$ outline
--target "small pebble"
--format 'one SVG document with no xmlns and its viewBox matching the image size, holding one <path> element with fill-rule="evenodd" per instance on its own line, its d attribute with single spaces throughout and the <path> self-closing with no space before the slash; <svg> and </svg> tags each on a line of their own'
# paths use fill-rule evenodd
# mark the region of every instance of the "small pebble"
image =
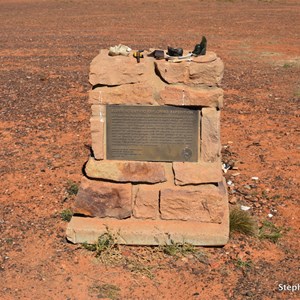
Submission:
<svg viewBox="0 0 300 300">
<path fill-rule="evenodd" d="M 246 211 L 248 211 L 251 207 L 241 205 L 241 210 Z"/>
<path fill-rule="evenodd" d="M 229 186 L 233 186 L 234 185 L 232 181 L 230 180 L 228 180 L 227 183 Z"/>
</svg>

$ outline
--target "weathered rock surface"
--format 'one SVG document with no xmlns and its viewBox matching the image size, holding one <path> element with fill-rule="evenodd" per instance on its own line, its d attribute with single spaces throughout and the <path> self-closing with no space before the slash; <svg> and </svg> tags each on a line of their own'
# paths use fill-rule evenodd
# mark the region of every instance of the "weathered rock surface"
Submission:
<svg viewBox="0 0 300 300">
<path fill-rule="evenodd" d="M 202 185 L 204 186 L 185 187 L 169 189 L 161 189 L 160 204 L 161 218 L 167 220 L 179 220 L 192 221 L 216 223 L 221 223 L 224 216 L 224 212 L 226 211 L 226 204 L 225 197 L 220 193 L 219 188 L 213 185 Z"/>
<path fill-rule="evenodd" d="M 130 217 L 132 213 L 131 192 L 131 184 L 117 184 L 92 180 L 86 178 L 82 178 L 81 184 L 75 201 L 73 209 L 74 213 L 82 214 L 87 216 L 108 217 L 113 217 L 119 219 Z"/>
<path fill-rule="evenodd" d="M 150 105 L 156 104 L 156 101 L 154 100 L 155 92 L 155 88 L 143 83 L 139 83 L 131 85 L 123 85 L 112 87 L 99 87 L 90 91 L 89 94 L 89 103 L 94 104 L 123 104 L 128 105 L 141 104 Z"/>
<path fill-rule="evenodd" d="M 164 90 L 160 91 L 160 99 L 159 104 L 164 105 L 171 105 L 192 106 L 215 107 L 219 108 L 223 107 L 223 90 L 219 88 L 215 87 L 212 88 L 208 87 L 195 88 L 184 85 L 167 85 Z"/>
<path fill-rule="evenodd" d="M 221 155 L 220 127 L 220 112 L 213 108 L 202 108 L 201 129 L 201 159 L 205 162 L 213 162 L 219 160 Z"/>
<path fill-rule="evenodd" d="M 138 186 L 133 186 L 133 206 L 134 204 L 133 213 L 134 217 L 138 218 L 147 219 L 155 219 L 158 217 L 159 213 L 158 205 L 159 203 L 159 190 L 156 186 L 150 185 L 136 185 Z"/>
<path fill-rule="evenodd" d="M 130 218 L 122 220 L 118 220 L 110 218 L 85 218 L 73 216 L 71 221 L 68 225 L 67 230 L 67 239 L 74 243 L 95 243 L 102 234 L 107 233 L 107 227 L 116 236 L 119 244 L 136 245 L 164 245 L 174 243 L 189 243 L 194 245 L 211 246 L 220 246 L 225 245 L 228 241 L 229 236 L 228 213 L 227 209 L 224 219 L 222 223 L 208 223 L 165 220 L 139 220 Z"/>
<path fill-rule="evenodd" d="M 193 57 L 193 62 L 200 63 L 207 63 L 215 61 L 217 58 L 217 56 L 215 52 L 210 51 L 206 51 L 206 54 L 205 55 L 201 55 L 196 57 Z"/>
<path fill-rule="evenodd" d="M 219 85 L 220 84 L 223 77 L 224 69 L 224 65 L 221 59 L 217 58 L 216 60 L 210 63 L 197 63 L 193 62 L 190 64 L 188 77 L 185 81 L 186 84 L 200 85 L 203 84 L 211 86 Z"/>
<path fill-rule="evenodd" d="M 162 60 L 155 61 L 156 72 L 158 73 L 163 80 L 170 84 L 182 83 L 193 86 L 200 85 L 215 86 L 219 85 L 223 77 L 224 65 L 221 59 L 219 58 L 214 60 L 206 62 L 192 61 L 183 61 L 179 63 L 174 63 Z"/>
<path fill-rule="evenodd" d="M 115 181 L 118 182 L 136 182 L 155 183 L 167 181 L 166 180 L 165 172 L 163 164 L 154 162 L 145 162 L 123 161 L 98 161 L 90 157 L 90 158 L 86 165 L 85 171 L 88 177 Z"/>
<path fill-rule="evenodd" d="M 201 162 L 193 163 L 177 162 L 173 162 L 173 167 L 175 180 L 175 184 L 178 185 L 200 184 L 205 183 L 216 183 L 221 181 L 223 176 L 222 177 L 221 160 L 211 163 Z"/>
<path fill-rule="evenodd" d="M 141 77 L 146 71 L 146 64 L 143 63 L 137 64 L 135 60 L 132 56 L 109 56 L 107 50 L 101 50 L 99 54 L 95 57 L 91 63 L 90 68 L 89 80 L 92 86 L 99 85 L 115 86 L 117 85 L 137 83 L 142 81 Z"/>
<path fill-rule="evenodd" d="M 104 124 L 102 123 L 99 124 L 101 130 L 96 132 L 91 132 L 92 148 L 95 159 L 99 160 L 103 160 L 105 157 L 105 151 L 104 132 Z"/>
<path fill-rule="evenodd" d="M 92 148 L 94 156 L 96 159 L 100 160 L 104 159 L 105 155 L 105 148 L 104 129 L 104 125 L 106 118 L 105 120 L 104 114 L 100 116 L 100 112 L 101 110 L 99 105 L 99 115 L 97 116 L 92 116 L 90 119 L 91 134 L 92 142 Z"/>
<path fill-rule="evenodd" d="M 99 117 L 100 121 L 101 121 L 105 122 L 106 120 L 106 105 L 94 104 L 95 105 L 91 105 L 92 115 L 92 116 L 97 117 Z"/>
<path fill-rule="evenodd" d="M 178 63 L 174 63 L 163 60 L 158 60 L 154 62 L 155 64 L 156 73 L 165 81 L 169 84 L 178 83 L 184 83 L 186 78 L 188 75 L 188 67 L 190 63 L 185 61 Z"/>
</svg>

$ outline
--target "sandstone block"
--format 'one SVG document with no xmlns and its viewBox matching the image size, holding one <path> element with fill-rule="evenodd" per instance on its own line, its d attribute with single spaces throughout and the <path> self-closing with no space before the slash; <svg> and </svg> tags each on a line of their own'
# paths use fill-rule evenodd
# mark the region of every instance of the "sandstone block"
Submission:
<svg viewBox="0 0 300 300">
<path fill-rule="evenodd" d="M 213 108 L 202 108 L 201 129 L 201 145 L 200 149 L 201 153 L 201 159 L 205 162 L 214 162 L 220 159 L 221 153 L 220 130 L 220 112 Z"/>
<path fill-rule="evenodd" d="M 110 218 L 85 218 L 73 216 L 71 221 L 68 225 L 67 230 L 67 239 L 73 243 L 95 243 L 100 235 L 107 233 L 107 227 L 117 238 L 119 244 L 136 245 L 164 245 L 174 243 L 189 243 L 194 245 L 209 246 L 224 246 L 228 241 L 229 237 L 228 210 L 227 208 L 222 224 L 214 223 L 208 223 L 165 220 L 139 220 L 130 218 L 122 220 L 118 220 Z"/>
<path fill-rule="evenodd" d="M 100 132 L 98 131 L 102 130 L 101 125 L 103 125 L 105 122 L 105 118 L 100 118 L 100 116 L 92 116 L 90 119 L 90 124 L 91 132 Z"/>
<path fill-rule="evenodd" d="M 137 64 L 135 59 L 131 56 L 109 56 L 107 50 L 101 50 L 99 54 L 92 61 L 90 67 L 89 81 L 93 86 L 98 85 L 114 86 L 117 85 L 137 83 L 142 81 L 142 76 L 146 71 L 146 63 L 141 63 Z"/>
<path fill-rule="evenodd" d="M 163 164 L 152 162 L 116 161 L 98 161 L 90 157 L 90 158 L 86 165 L 85 170 L 88 177 L 115 181 L 120 182 L 134 182 L 155 183 L 167 181 L 166 180 L 165 172 Z"/>
<path fill-rule="evenodd" d="M 218 182 L 218 186 L 219 192 L 220 194 L 228 199 L 228 189 L 225 177 L 224 176 L 220 182 Z"/>
<path fill-rule="evenodd" d="M 170 84 L 175 83 L 184 83 L 188 73 L 188 70 L 187 70 L 189 62 L 174 63 L 163 60 L 158 60 L 156 61 L 155 62 L 155 66 L 156 72 L 160 75 L 163 80 Z"/>
<path fill-rule="evenodd" d="M 154 89 L 150 85 L 143 83 L 139 83 L 131 85 L 125 85 L 110 87 L 99 87 L 90 91 L 89 94 L 89 104 L 102 104 L 104 105 L 109 104 L 124 104 L 128 105 L 139 104 L 145 104 L 151 105 L 156 104 L 153 94 L 154 94 Z"/>
<path fill-rule="evenodd" d="M 168 105 L 197 106 L 212 107 L 223 108 L 223 90 L 219 88 L 215 87 L 211 88 L 207 87 L 197 88 L 193 88 L 188 86 L 180 85 L 176 86 L 172 85 L 170 86 L 166 86 L 165 89 L 160 92 L 160 100 L 159 104 Z"/>
<path fill-rule="evenodd" d="M 86 178 L 83 178 L 75 201 L 73 210 L 75 214 L 76 213 L 82 214 L 87 216 L 108 217 L 113 217 L 119 219 L 130 217 L 132 212 L 131 197 L 131 184 L 116 184 L 107 182 L 103 182 L 94 180 L 90 180 Z"/>
<path fill-rule="evenodd" d="M 202 63 L 207 63 L 215 61 L 217 58 L 217 57 L 216 53 L 211 51 L 207 51 L 205 55 L 201 55 L 196 57 L 193 57 L 193 62 Z"/>
<path fill-rule="evenodd" d="M 224 64 L 220 58 L 212 59 L 205 60 L 205 58 L 198 57 L 191 61 L 183 61 L 179 63 L 173 63 L 169 61 L 161 60 L 155 61 L 155 65 L 156 71 L 163 80 L 170 84 L 181 83 L 192 86 L 201 85 L 214 86 L 219 85 L 222 79 L 224 71 Z"/>
<path fill-rule="evenodd" d="M 100 119 L 100 121 L 104 122 L 106 121 L 105 117 L 106 119 L 106 105 L 94 104 L 95 105 L 91 105 L 92 115 L 94 117 L 99 117 Z"/>
<path fill-rule="evenodd" d="M 91 132 L 92 146 L 93 153 L 96 160 L 102 160 L 105 158 L 105 154 L 104 131 L 104 124 L 102 123 L 100 124 L 101 130 L 96 132 Z"/>
<path fill-rule="evenodd" d="M 203 84 L 211 86 L 219 85 L 220 84 L 223 77 L 224 69 L 224 65 L 221 59 L 217 58 L 215 61 L 208 63 L 200 63 L 194 62 L 190 64 L 188 77 L 185 81 L 186 84 L 200 85 Z"/>
<path fill-rule="evenodd" d="M 158 217 L 159 213 L 159 189 L 152 185 L 136 185 L 138 186 L 133 186 L 133 213 L 134 217 L 144 219 L 155 219 Z"/>
<path fill-rule="evenodd" d="M 168 189 L 161 189 L 160 204 L 161 218 L 167 220 L 178 220 L 193 221 L 213 223 L 221 223 L 228 204 L 226 202 L 226 198 L 220 193 L 219 188 L 213 185 L 204 185 L 200 186 Z"/>
<path fill-rule="evenodd" d="M 104 127 L 105 118 L 104 116 L 99 114 L 98 116 L 92 116 L 90 119 L 91 134 L 92 142 L 92 148 L 95 158 L 100 160 L 104 159 L 105 155 L 104 148 L 105 143 L 104 134 Z"/>
<path fill-rule="evenodd" d="M 201 184 L 204 183 L 216 183 L 221 181 L 223 177 L 222 175 L 221 162 L 220 160 L 211 163 L 203 162 L 192 163 L 188 162 L 173 162 L 173 167 L 175 180 L 175 184 L 178 185 Z"/>
</svg>

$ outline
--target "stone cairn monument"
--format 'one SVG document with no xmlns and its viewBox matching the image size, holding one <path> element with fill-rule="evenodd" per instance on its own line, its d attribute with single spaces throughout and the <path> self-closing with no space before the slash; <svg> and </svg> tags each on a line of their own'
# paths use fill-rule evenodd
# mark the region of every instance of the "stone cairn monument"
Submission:
<svg viewBox="0 0 300 300">
<path fill-rule="evenodd" d="M 149 245 L 168 244 L 173 242 L 212 246 L 227 244 L 229 233 L 229 217 L 227 187 L 223 177 L 221 164 L 220 121 L 220 111 L 223 105 L 223 91 L 219 86 L 223 75 L 224 67 L 222 60 L 214 53 L 207 51 L 206 55 L 195 57 L 190 61 L 173 62 L 164 59 L 158 60 L 145 54 L 138 64 L 134 56 L 108 56 L 108 50 L 102 50 L 91 62 L 89 80 L 92 86 L 89 95 L 92 115 L 90 119 L 92 147 L 92 153 L 84 168 L 85 172 L 73 207 L 74 215 L 67 229 L 67 239 L 74 243 L 93 243 L 108 230 L 116 235 L 120 244 Z"/>
</svg>

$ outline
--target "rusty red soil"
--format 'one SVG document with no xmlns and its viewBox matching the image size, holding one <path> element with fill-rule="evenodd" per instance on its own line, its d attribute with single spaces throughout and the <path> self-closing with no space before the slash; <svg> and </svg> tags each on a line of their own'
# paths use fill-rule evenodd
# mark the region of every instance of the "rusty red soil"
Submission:
<svg viewBox="0 0 300 300">
<path fill-rule="evenodd" d="M 258 1 L 195 1 L 134 1 L 26 0 L 10 1 L 0 0 L 1 42 L 0 46 L 1 134 L 0 162 L 2 183 L 0 189 L 0 299 L 94 299 L 99 298 L 122 299 L 300 299 L 300 291 L 278 291 L 280 284 L 300 284 L 299 255 L 299 120 L 300 74 L 299 1 Z M 123 262 L 109 267 L 80 246 L 67 243 L 65 237 L 66 223 L 61 218 L 60 213 L 73 205 L 74 197 L 67 194 L 68 182 L 72 181 L 78 184 L 82 175 L 82 168 L 90 152 L 85 145 L 90 145 L 89 122 L 90 111 L 87 102 L 89 64 L 101 49 L 122 43 L 134 49 L 153 48 L 166 49 L 168 45 L 191 50 L 204 34 L 208 38 L 208 49 L 216 52 L 225 62 L 225 72 L 222 87 L 225 91 L 225 105 L 222 114 L 223 161 L 235 167 L 224 175 L 235 184 L 229 188 L 231 202 L 251 207 L 250 212 L 261 225 L 266 219 L 284 230 L 282 236 L 277 242 L 234 234 L 224 248 L 199 248 L 197 256 L 169 256 L 150 247 L 121 247 Z"/>
</svg>

